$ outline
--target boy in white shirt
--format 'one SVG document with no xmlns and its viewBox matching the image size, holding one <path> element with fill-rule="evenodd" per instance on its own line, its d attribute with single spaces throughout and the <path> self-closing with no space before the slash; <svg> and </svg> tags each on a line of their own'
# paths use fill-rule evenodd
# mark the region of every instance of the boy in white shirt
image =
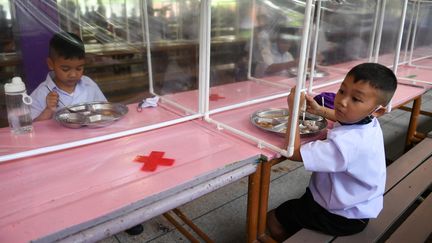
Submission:
<svg viewBox="0 0 432 243">
<path fill-rule="evenodd" d="M 294 58 L 290 52 L 290 50 L 295 44 L 295 43 L 301 39 L 300 35 L 296 34 L 296 30 L 294 29 L 281 28 L 277 34 L 277 37 L 274 44 L 271 41 L 270 32 L 264 30 L 260 31 L 257 36 L 257 49 L 258 53 L 254 56 L 256 67 L 255 65 L 254 75 L 257 77 L 263 77 L 269 75 L 289 76 L 288 69 L 297 66 L 298 62 Z"/>
<path fill-rule="evenodd" d="M 47 60 L 48 67 L 52 70 L 48 74 L 46 80 L 39 85 L 32 93 L 33 102 L 31 108 L 32 119 L 35 121 L 51 119 L 56 111 L 60 108 L 86 102 L 103 102 L 107 100 L 95 82 L 90 78 L 83 74 L 85 62 L 85 53 L 84 44 L 78 36 L 72 33 L 63 32 L 55 34 L 51 39 L 49 46 L 49 56 Z M 143 226 L 139 224 L 125 231 L 130 235 L 139 235 L 143 230 Z"/>
<path fill-rule="evenodd" d="M 54 35 L 50 41 L 49 48 L 49 56 L 47 59 L 47 63 L 50 70 L 45 81 L 40 84 L 32 93 L 33 102 L 31 108 L 31 113 L 33 121 L 51 119 L 56 110 L 63 107 L 85 102 L 102 101 L 107 101 L 97 84 L 91 79 L 83 74 L 85 62 L 85 51 L 83 42 L 78 36 L 72 33 L 62 32 Z"/>
<path fill-rule="evenodd" d="M 281 241 L 291 236 L 301 229 L 306 228 L 337 236 L 354 234 L 364 230 L 370 218 L 376 218 L 383 207 L 383 194 L 385 189 L 386 169 L 383 135 L 377 117 L 383 114 L 397 87 L 397 80 L 393 72 L 385 66 L 374 63 L 363 63 L 350 70 L 341 85 L 336 95 L 334 103 L 334 110 L 320 106 L 311 96 L 301 97 L 307 99 L 307 111 L 337 121 L 332 129 L 328 131 L 327 139 L 315 141 L 300 146 L 299 129 L 296 129 L 296 135 L 294 153 L 290 159 L 303 162 L 306 170 L 313 172 L 306 192 L 301 198 L 287 201 L 269 212 L 267 226 L 272 237 L 276 240 Z M 294 88 L 288 98 L 288 106 L 293 107 L 293 100 Z M 288 138 L 291 131 L 287 131 Z"/>
</svg>

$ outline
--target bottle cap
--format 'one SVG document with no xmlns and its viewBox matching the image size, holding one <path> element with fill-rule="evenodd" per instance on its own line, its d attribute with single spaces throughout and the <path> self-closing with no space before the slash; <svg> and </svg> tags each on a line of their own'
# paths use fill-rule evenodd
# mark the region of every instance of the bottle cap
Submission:
<svg viewBox="0 0 432 243">
<path fill-rule="evenodd" d="M 21 78 L 22 77 L 13 77 L 11 83 L 6 83 L 4 86 L 5 92 L 23 92 L 26 90 L 25 85 Z"/>
</svg>

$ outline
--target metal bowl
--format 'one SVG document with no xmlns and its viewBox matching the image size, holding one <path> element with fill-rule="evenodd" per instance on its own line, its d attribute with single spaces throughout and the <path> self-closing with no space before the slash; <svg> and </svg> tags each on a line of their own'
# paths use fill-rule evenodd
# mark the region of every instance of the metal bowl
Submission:
<svg viewBox="0 0 432 243">
<path fill-rule="evenodd" d="M 267 131 L 275 133 L 281 135 L 285 135 L 286 132 L 289 115 L 288 109 L 284 108 L 269 108 L 267 109 L 259 110 L 253 113 L 250 118 L 251 123 L 261 129 Z M 318 133 L 327 128 L 327 120 L 322 117 L 306 112 L 304 122 L 302 113 L 299 116 L 299 123 L 300 135 L 303 136 L 313 135 Z M 307 125 L 312 127 L 314 129 L 308 129 L 305 123 L 309 123 Z"/>
<path fill-rule="evenodd" d="M 118 103 L 100 102 L 92 102 L 90 103 L 83 103 L 71 106 L 65 107 L 59 110 L 55 114 L 55 120 L 61 124 L 66 127 L 73 128 L 79 128 L 85 126 L 94 128 L 107 126 L 120 119 L 128 112 L 127 106 Z"/>
</svg>

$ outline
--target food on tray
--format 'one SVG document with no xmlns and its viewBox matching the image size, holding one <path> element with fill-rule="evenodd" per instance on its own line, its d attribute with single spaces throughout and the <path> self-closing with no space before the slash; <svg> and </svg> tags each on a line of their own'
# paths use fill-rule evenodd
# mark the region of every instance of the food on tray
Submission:
<svg viewBox="0 0 432 243">
<path fill-rule="evenodd" d="M 273 127 L 273 123 L 264 121 L 258 121 L 257 124 L 262 127 L 269 128 Z"/>
<path fill-rule="evenodd" d="M 301 133 L 311 133 L 316 132 L 320 130 L 320 127 L 317 125 L 315 120 L 304 120 L 299 122 L 299 128 Z"/>
<path fill-rule="evenodd" d="M 55 115 L 55 120 L 64 126 L 71 128 L 79 128 L 84 126 L 93 127 L 103 127 L 109 125 L 118 120 L 122 118 L 128 111 L 127 106 L 118 103 L 100 102 L 91 102 L 89 103 L 85 103 L 74 105 L 69 107 L 65 107 L 57 111 Z"/>
<path fill-rule="evenodd" d="M 286 130 L 288 121 L 288 110 L 285 108 L 268 108 L 270 109 L 265 109 L 254 112 L 251 116 L 251 122 L 256 126 L 264 130 L 276 133 L 282 135 L 286 134 Z M 301 119 L 304 117 L 300 114 L 299 121 L 299 129 L 301 135 L 315 134 L 323 130 L 327 127 L 327 121 L 322 117 L 311 114 L 307 112 L 305 114 L 305 120 Z"/>
</svg>

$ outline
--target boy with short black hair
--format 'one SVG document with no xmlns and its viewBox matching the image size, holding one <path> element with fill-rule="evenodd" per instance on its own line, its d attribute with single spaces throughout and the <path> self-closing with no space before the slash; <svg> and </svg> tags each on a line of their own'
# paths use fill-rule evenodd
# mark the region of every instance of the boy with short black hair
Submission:
<svg viewBox="0 0 432 243">
<path fill-rule="evenodd" d="M 348 72 L 336 95 L 334 103 L 334 110 L 321 106 L 311 97 L 306 94 L 307 106 L 307 111 L 337 121 L 332 129 L 328 131 L 327 139 L 312 142 L 300 145 L 299 129 L 296 129 L 296 136 L 293 155 L 290 159 L 303 162 L 306 170 L 313 172 L 306 192 L 301 198 L 287 201 L 275 209 L 269 212 L 267 226 L 272 237 L 279 241 L 286 239 L 301 229 L 306 228 L 337 236 L 348 235 L 360 232 L 365 228 L 370 218 L 376 218 L 383 207 L 383 194 L 385 189 L 386 169 L 383 135 L 377 117 L 385 112 L 385 107 L 393 96 L 397 86 L 397 80 L 393 72 L 385 66 L 374 63 L 364 63 L 355 67 Z M 293 107 L 294 93 L 295 87 L 288 98 L 288 107 Z M 288 139 L 290 132 L 288 128 L 287 135 Z"/>
<path fill-rule="evenodd" d="M 49 55 L 47 59 L 47 63 L 50 70 L 45 81 L 40 84 L 32 93 L 33 102 L 31 108 L 31 114 L 34 121 L 51 119 L 56 110 L 60 108 L 86 102 L 99 102 L 107 101 L 97 84 L 91 79 L 83 74 L 85 63 L 85 51 L 83 42 L 78 36 L 72 33 L 62 32 L 54 35 L 50 41 L 49 46 Z"/>
</svg>

